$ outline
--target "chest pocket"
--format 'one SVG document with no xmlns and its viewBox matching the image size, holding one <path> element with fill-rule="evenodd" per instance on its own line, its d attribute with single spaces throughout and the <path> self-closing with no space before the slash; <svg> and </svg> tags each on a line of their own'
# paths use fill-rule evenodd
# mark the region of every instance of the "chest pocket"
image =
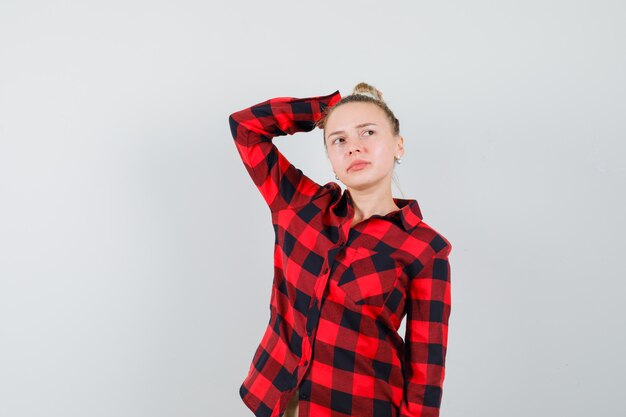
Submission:
<svg viewBox="0 0 626 417">
<path fill-rule="evenodd" d="M 389 255 L 371 250 L 366 248 L 360 247 L 355 252 L 343 274 L 339 278 L 338 286 L 346 293 L 346 295 L 358 305 L 369 305 L 378 307 L 382 307 L 397 282 L 399 272 L 396 261 Z"/>
</svg>

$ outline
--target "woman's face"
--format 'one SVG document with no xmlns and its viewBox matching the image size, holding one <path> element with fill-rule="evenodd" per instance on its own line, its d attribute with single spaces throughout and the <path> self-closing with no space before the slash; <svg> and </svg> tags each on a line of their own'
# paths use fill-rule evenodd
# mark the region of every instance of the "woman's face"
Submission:
<svg viewBox="0 0 626 417">
<path fill-rule="evenodd" d="M 325 124 L 325 141 L 327 153 L 333 169 L 340 181 L 348 187 L 361 190 L 373 186 L 390 184 L 396 155 L 401 157 L 403 153 L 403 138 L 398 135 L 394 135 L 392 126 L 385 112 L 375 104 L 362 102 L 352 102 L 340 106 L 332 111 Z M 356 160 L 364 160 L 365 164 L 351 166 Z"/>
</svg>

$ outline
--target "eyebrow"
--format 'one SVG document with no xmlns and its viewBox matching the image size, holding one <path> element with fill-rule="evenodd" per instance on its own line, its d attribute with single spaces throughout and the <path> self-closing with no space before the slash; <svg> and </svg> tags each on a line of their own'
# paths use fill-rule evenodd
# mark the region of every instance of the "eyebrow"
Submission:
<svg viewBox="0 0 626 417">
<path fill-rule="evenodd" d="M 357 129 L 370 125 L 377 126 L 375 123 L 367 122 L 368 123 L 363 123 L 356 126 Z M 346 132 L 342 130 L 338 130 L 340 131 L 335 131 L 326 136 L 329 138 L 334 135 L 344 133 Z"/>
</svg>

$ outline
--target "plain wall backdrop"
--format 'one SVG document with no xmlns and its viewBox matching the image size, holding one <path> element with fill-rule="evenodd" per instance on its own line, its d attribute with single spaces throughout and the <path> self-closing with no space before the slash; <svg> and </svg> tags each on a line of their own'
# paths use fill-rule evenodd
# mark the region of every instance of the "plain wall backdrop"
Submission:
<svg viewBox="0 0 626 417">
<path fill-rule="evenodd" d="M 308 97 L 340 90 L 345 96 L 357 82 L 366 81 L 380 89 L 400 120 L 406 152 L 396 171 L 400 186 L 393 195 L 418 199 L 425 221 L 451 241 L 452 310 L 441 417 L 626 416 L 623 390 L 626 385 L 624 281 L 626 158 L 626 3 L 620 0 L 428 1 L 227 1 L 1 1 L 0 6 L 0 415 L 8 417 L 161 417 L 252 416 L 237 394 L 269 316 L 273 235 L 270 214 L 238 156 L 228 126 L 228 114 L 275 96 Z M 275 143 L 291 162 L 321 184 L 335 180 L 322 146 L 322 132 L 318 131 L 275 139 Z"/>
</svg>

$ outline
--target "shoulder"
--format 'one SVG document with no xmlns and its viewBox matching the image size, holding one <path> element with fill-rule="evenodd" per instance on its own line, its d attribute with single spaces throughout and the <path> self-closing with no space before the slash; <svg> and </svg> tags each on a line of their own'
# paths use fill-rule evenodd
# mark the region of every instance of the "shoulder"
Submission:
<svg viewBox="0 0 626 417">
<path fill-rule="evenodd" d="M 437 254 L 449 254 L 452 248 L 451 242 L 440 232 L 426 222 L 422 220 L 415 228 L 411 230 L 411 238 L 415 241 L 417 250 L 423 253 L 423 255 L 430 256 Z"/>
<path fill-rule="evenodd" d="M 312 197 L 311 202 L 315 202 L 316 205 L 321 208 L 330 206 L 340 200 L 343 194 L 343 191 L 340 185 L 333 181 L 330 181 L 320 187 L 316 194 Z"/>
<path fill-rule="evenodd" d="M 337 204 L 342 197 L 342 189 L 336 182 L 329 182 L 320 186 L 318 184 L 317 188 L 304 204 L 293 206 L 291 205 L 276 211 L 272 214 L 279 216 L 288 213 L 310 213 L 304 215 L 310 220 L 320 213 L 325 211 L 330 207 Z"/>
</svg>

